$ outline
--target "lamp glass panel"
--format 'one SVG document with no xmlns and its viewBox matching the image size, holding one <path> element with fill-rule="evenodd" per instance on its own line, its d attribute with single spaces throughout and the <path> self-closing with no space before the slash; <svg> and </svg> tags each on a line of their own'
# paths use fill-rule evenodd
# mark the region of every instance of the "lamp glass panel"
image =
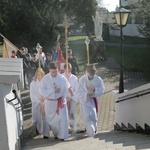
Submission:
<svg viewBox="0 0 150 150">
<path fill-rule="evenodd" d="M 121 25 L 126 25 L 128 17 L 129 14 L 127 13 L 123 13 L 121 14 L 121 18 L 122 22 L 121 20 Z"/>
<path fill-rule="evenodd" d="M 117 23 L 117 25 L 126 25 L 129 14 L 130 13 L 117 13 L 115 15 Z M 121 23 L 120 20 L 120 14 L 121 14 Z"/>
</svg>

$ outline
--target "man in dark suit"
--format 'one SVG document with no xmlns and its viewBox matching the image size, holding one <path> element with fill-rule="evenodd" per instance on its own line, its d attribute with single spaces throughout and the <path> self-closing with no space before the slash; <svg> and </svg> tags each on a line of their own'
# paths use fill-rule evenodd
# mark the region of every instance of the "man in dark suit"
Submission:
<svg viewBox="0 0 150 150">
<path fill-rule="evenodd" d="M 32 72 L 32 78 L 34 76 L 36 69 L 37 71 L 38 66 L 38 62 L 36 58 L 36 54 L 32 54 L 31 56 L 32 56 L 31 60 L 30 64 L 31 62 Z"/>
<path fill-rule="evenodd" d="M 72 50 L 70 50 L 72 49 L 68 50 L 68 62 L 72 65 L 72 69 L 71 73 L 75 75 L 77 75 L 79 72 L 79 68 L 77 63 L 76 58 L 75 56 L 72 56 Z"/>
</svg>

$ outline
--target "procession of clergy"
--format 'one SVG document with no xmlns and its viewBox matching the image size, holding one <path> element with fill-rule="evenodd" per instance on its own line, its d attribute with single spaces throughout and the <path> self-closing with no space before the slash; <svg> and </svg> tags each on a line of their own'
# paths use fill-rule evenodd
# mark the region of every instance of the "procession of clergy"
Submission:
<svg viewBox="0 0 150 150">
<path fill-rule="evenodd" d="M 57 63 L 53 62 L 49 62 L 49 71 L 46 75 L 42 69 L 43 68 L 38 68 L 36 71 L 32 81 L 30 85 L 30 97 L 32 104 L 32 119 L 33 123 L 36 127 L 36 133 L 44 136 L 42 137 L 46 139 L 50 138 L 50 132 L 51 130 L 55 138 L 55 139 L 59 139 L 64 141 L 68 139 L 69 131 L 71 128 L 75 134 L 77 130 L 76 117 L 76 104 L 79 103 L 80 109 L 86 132 L 88 137 L 94 137 L 97 131 L 98 111 L 98 98 L 104 91 L 105 87 L 102 79 L 96 73 L 96 67 L 92 64 L 86 64 L 83 70 L 84 72 L 83 76 L 78 79 L 75 75 L 71 73 L 72 65 L 68 63 L 64 65 L 64 73 L 59 73 Z"/>
</svg>

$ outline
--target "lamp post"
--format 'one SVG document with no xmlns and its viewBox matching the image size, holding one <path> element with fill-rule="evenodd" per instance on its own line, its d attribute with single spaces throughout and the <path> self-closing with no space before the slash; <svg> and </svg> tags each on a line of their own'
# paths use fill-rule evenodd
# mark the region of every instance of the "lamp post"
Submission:
<svg viewBox="0 0 150 150">
<path fill-rule="evenodd" d="M 121 44 L 121 53 L 120 68 L 120 73 L 119 88 L 119 93 L 123 93 L 124 92 L 124 88 L 123 75 L 123 33 L 122 28 L 126 26 L 128 17 L 130 13 L 130 11 L 123 8 L 119 8 L 118 11 L 114 12 L 114 13 L 116 20 L 117 24 L 120 28 L 120 32 Z M 121 0 L 120 1 L 120 7 L 121 5 Z"/>
<path fill-rule="evenodd" d="M 89 52 L 89 48 L 90 38 L 89 40 L 88 35 L 85 40 L 86 48 L 87 52 L 87 56 L 88 64 L 90 64 Z"/>
</svg>

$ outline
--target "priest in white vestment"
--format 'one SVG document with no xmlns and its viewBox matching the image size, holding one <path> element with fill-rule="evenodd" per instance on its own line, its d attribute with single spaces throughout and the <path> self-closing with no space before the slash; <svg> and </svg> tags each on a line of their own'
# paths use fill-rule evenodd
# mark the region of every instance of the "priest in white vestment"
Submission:
<svg viewBox="0 0 150 150">
<path fill-rule="evenodd" d="M 67 99 L 68 110 L 69 122 L 69 128 L 70 126 L 73 127 L 73 132 L 76 132 L 77 131 L 76 122 L 76 104 L 78 101 L 77 92 L 76 94 L 78 87 L 78 78 L 74 75 L 71 73 L 72 67 L 70 63 L 68 63 L 68 69 L 66 64 L 65 63 L 64 68 L 65 72 L 63 74 L 67 79 L 71 86 L 72 93 L 69 93 L 68 91 L 67 95 L 66 99 Z"/>
<path fill-rule="evenodd" d="M 84 75 L 79 79 L 79 83 L 78 94 L 80 102 L 80 110 L 82 115 L 86 130 L 88 136 L 90 137 L 94 137 L 97 131 L 98 112 L 98 97 L 103 93 L 105 88 L 104 85 L 103 81 L 99 76 L 95 75 L 96 70 L 95 66 L 91 65 L 87 65 L 85 68 L 85 75 Z"/>
<path fill-rule="evenodd" d="M 46 101 L 45 99 L 45 112 L 46 118 L 48 122 L 55 137 L 56 138 L 58 138 L 62 140 L 67 140 L 68 138 L 68 112 L 66 100 L 66 95 L 70 87 L 70 85 L 67 80 L 62 74 L 58 73 L 56 64 L 54 63 L 50 63 L 49 66 L 49 73 L 44 76 L 41 81 L 39 90 L 41 95 L 47 99 Z"/>
<path fill-rule="evenodd" d="M 40 81 L 43 76 L 45 75 L 44 71 L 40 68 L 38 68 L 35 73 L 34 78 L 30 85 L 30 97 L 32 104 L 32 121 L 34 125 L 35 123 L 36 127 L 36 132 L 44 136 L 44 138 L 49 138 L 50 136 L 49 131 L 50 133 L 50 128 L 48 122 L 47 124 L 46 119 L 43 111 L 42 106 L 44 102 L 42 99 L 42 98 L 39 92 Z"/>
</svg>

